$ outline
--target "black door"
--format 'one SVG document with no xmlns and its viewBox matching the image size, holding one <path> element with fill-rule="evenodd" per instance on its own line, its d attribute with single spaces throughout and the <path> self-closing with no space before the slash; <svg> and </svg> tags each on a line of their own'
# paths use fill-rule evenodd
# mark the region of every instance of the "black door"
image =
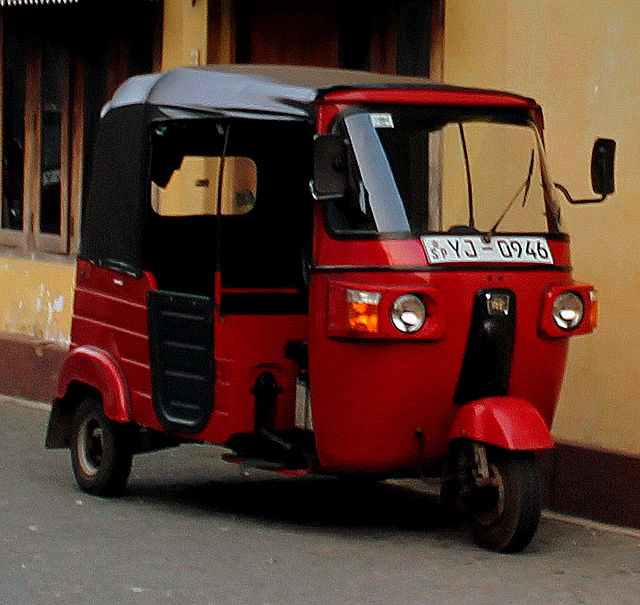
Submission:
<svg viewBox="0 0 640 605">
<path fill-rule="evenodd" d="M 153 402 L 159 421 L 169 430 L 192 433 L 202 430 L 209 419 L 213 408 L 214 384 L 213 298 L 205 296 L 157 290 L 148 293 L 148 313 Z"/>
</svg>

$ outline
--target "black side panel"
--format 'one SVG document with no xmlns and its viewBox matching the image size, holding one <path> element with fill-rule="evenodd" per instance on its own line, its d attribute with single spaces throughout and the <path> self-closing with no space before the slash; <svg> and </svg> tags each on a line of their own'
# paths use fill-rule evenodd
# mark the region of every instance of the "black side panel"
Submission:
<svg viewBox="0 0 640 605">
<path fill-rule="evenodd" d="M 159 420 L 167 429 L 182 432 L 197 432 L 203 428 L 209 419 L 213 406 L 214 384 L 213 327 L 213 300 L 209 297 L 158 290 L 148 293 L 149 342 L 152 371 L 153 402 Z"/>
<path fill-rule="evenodd" d="M 515 330 L 516 302 L 514 293 L 508 290 L 496 289 L 479 291 L 476 296 L 467 346 L 461 372 L 454 399 L 455 403 L 463 403 L 486 397 L 507 395 L 509 384 Z M 491 311 L 487 300 L 493 295 L 498 295 L 504 303 Z"/>
<path fill-rule="evenodd" d="M 95 148 L 95 152 L 89 185 L 83 196 L 83 209 L 81 227 L 81 245 L 79 256 L 98 265 L 139 275 L 142 271 L 142 239 L 149 200 L 150 186 L 148 176 L 148 138 L 146 126 L 149 115 L 145 105 L 132 105 L 108 112 L 100 122 Z"/>
</svg>

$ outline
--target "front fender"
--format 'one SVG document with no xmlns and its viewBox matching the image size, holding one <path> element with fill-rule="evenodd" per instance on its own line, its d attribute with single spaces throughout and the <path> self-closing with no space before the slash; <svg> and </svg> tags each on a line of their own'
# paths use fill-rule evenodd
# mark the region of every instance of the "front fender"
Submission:
<svg viewBox="0 0 640 605">
<path fill-rule="evenodd" d="M 56 398 L 64 399 L 72 382 L 78 382 L 92 387 L 99 391 L 102 397 L 105 414 L 111 420 L 124 423 L 132 421 L 128 389 L 124 374 L 114 358 L 107 352 L 99 348 L 88 346 L 81 346 L 72 350 L 65 361 L 60 373 Z"/>
<path fill-rule="evenodd" d="M 474 440 L 510 450 L 525 450 L 530 451 L 551 449 L 554 444 L 548 427 L 540 414 L 527 400 L 518 397 L 503 396 L 479 399 L 463 405 L 456 416 L 449 436 L 450 440 L 462 438 Z"/>
</svg>

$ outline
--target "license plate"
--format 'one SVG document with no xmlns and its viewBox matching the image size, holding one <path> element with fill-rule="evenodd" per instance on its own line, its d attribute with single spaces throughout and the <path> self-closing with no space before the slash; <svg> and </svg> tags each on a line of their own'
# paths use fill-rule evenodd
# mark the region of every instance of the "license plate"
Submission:
<svg viewBox="0 0 640 605">
<path fill-rule="evenodd" d="M 493 236 L 487 241 L 480 235 L 440 235 L 420 237 L 427 255 L 429 264 L 452 263 L 522 263 L 553 264 L 553 258 L 547 240 L 542 237 L 520 236 Z"/>
</svg>

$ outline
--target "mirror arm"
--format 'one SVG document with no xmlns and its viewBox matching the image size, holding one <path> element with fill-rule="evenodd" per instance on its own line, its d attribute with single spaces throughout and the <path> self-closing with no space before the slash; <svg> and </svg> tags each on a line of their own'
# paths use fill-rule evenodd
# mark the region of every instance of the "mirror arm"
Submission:
<svg viewBox="0 0 640 605">
<path fill-rule="evenodd" d="M 558 183 L 554 183 L 554 186 L 562 192 L 567 200 L 572 204 L 582 204 L 597 203 L 601 202 L 607 198 L 607 194 L 603 194 L 600 198 L 578 199 L 573 199 L 568 191 L 565 187 Z"/>
<path fill-rule="evenodd" d="M 315 186 L 315 181 L 310 179 L 309 184 L 309 188 L 312 198 L 316 201 L 323 201 L 335 199 L 340 199 L 345 197 L 341 194 L 321 195 L 317 193 Z"/>
</svg>

